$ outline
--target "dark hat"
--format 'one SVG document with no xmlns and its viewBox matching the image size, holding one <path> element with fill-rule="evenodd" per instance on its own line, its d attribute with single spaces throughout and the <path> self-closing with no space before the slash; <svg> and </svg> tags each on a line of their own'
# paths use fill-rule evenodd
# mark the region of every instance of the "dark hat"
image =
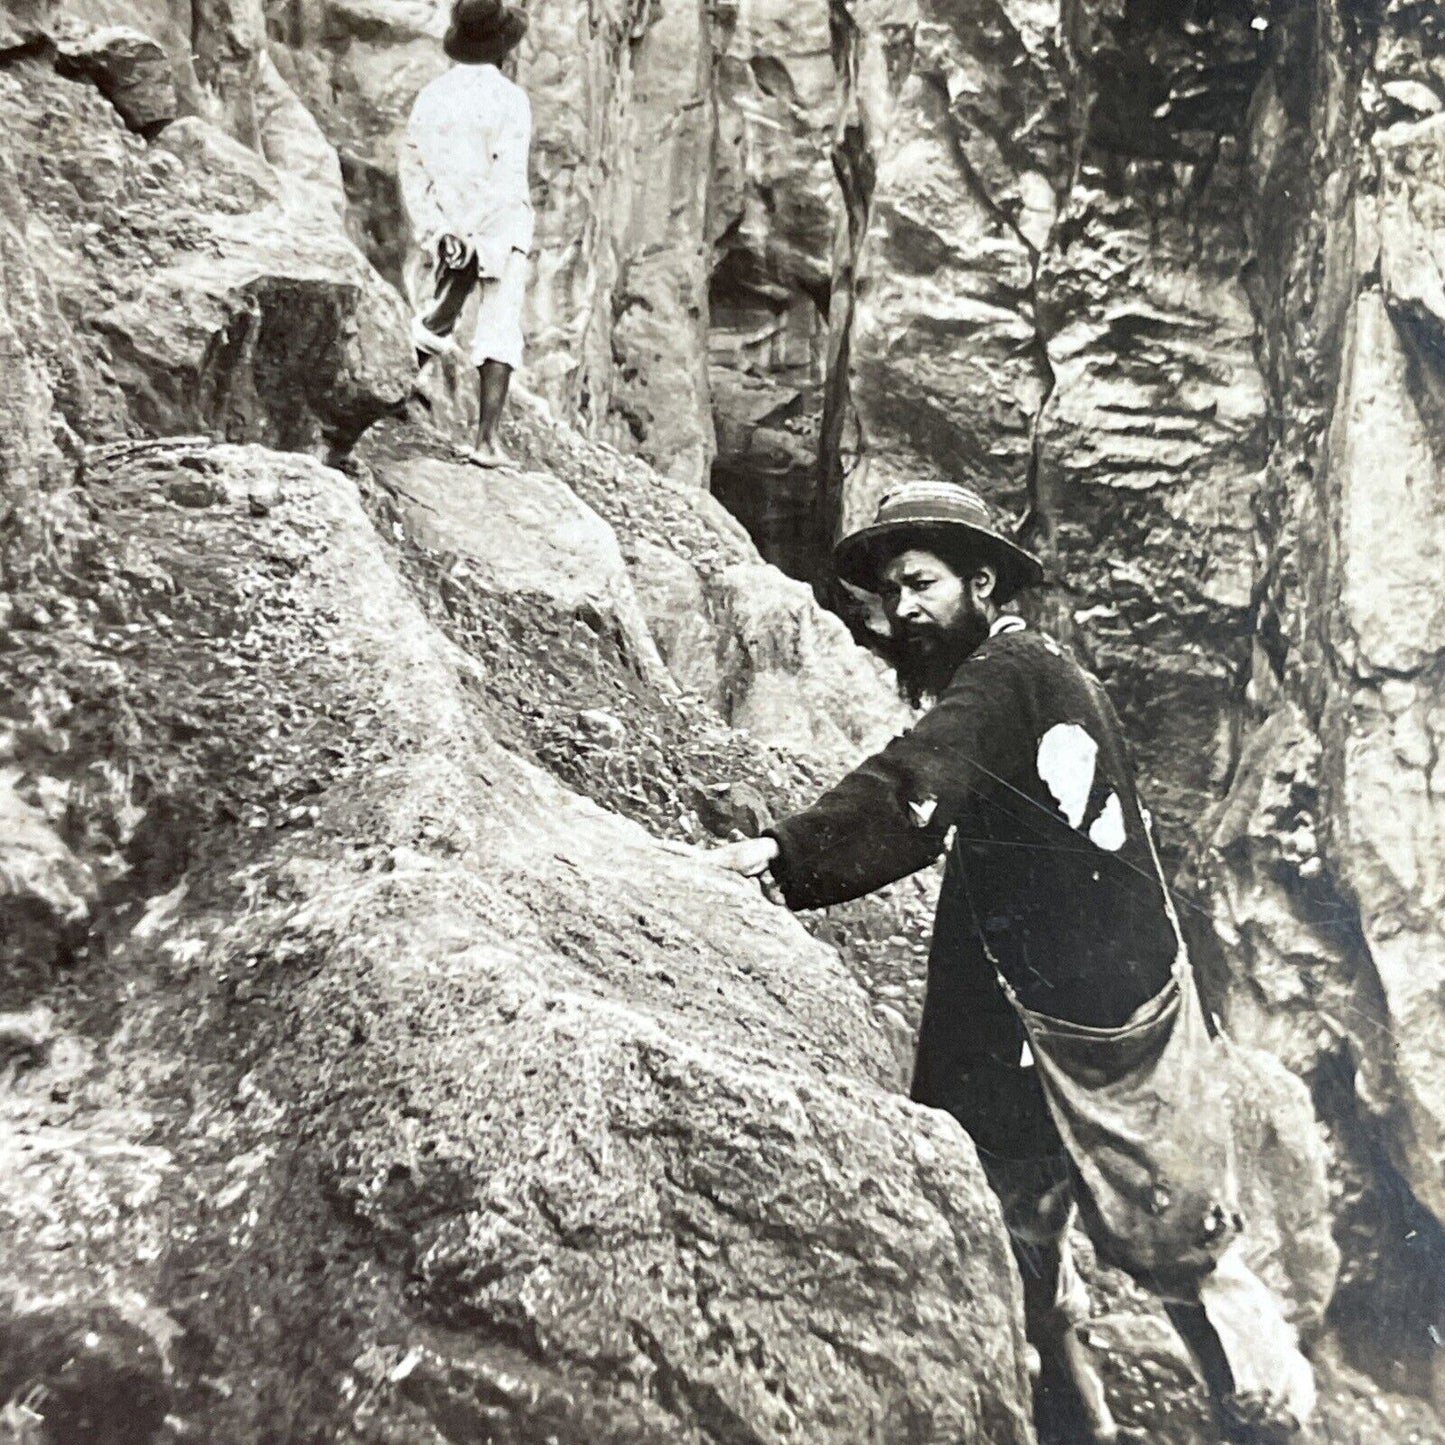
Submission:
<svg viewBox="0 0 1445 1445">
<path fill-rule="evenodd" d="M 1039 560 L 1003 533 L 983 498 L 971 488 L 947 481 L 911 480 L 894 485 L 880 500 L 874 522 L 842 538 L 835 548 L 835 566 L 840 579 L 869 591 L 878 592 L 881 572 L 890 560 L 911 547 L 934 548 L 962 542 L 971 543 L 983 558 L 999 569 L 999 596 L 1005 599 L 1021 588 L 1038 585 L 1043 579 L 1043 567 Z"/>
<path fill-rule="evenodd" d="M 527 22 L 523 14 L 497 0 L 456 0 L 443 44 L 444 51 L 452 60 L 466 64 L 495 63 L 516 46 L 526 32 Z"/>
</svg>

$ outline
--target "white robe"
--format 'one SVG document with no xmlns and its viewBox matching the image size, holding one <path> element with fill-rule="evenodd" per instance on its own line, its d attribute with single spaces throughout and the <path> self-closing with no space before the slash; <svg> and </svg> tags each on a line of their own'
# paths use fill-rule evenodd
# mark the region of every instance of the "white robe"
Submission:
<svg viewBox="0 0 1445 1445">
<path fill-rule="evenodd" d="M 453 234 L 474 248 L 481 277 L 501 278 L 512 250 L 528 253 L 532 245 L 534 217 L 527 184 L 531 115 L 527 94 L 492 66 L 458 64 L 427 85 L 416 98 L 400 149 L 399 176 L 403 200 L 418 245 L 433 256 L 440 236 Z"/>
</svg>

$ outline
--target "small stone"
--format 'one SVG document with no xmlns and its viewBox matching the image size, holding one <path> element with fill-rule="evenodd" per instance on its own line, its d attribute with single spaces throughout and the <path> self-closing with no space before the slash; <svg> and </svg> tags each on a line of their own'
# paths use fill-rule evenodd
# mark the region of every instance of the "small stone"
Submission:
<svg viewBox="0 0 1445 1445">
<path fill-rule="evenodd" d="M 164 483 L 165 494 L 169 500 L 179 506 L 197 509 L 210 507 L 224 498 L 224 489 L 214 480 L 194 473 L 177 470 Z"/>
<path fill-rule="evenodd" d="M 55 1026 L 53 1012 L 41 1003 L 22 1011 L 0 1013 L 0 1059 L 15 1057 L 40 1057 L 46 1052 L 53 1037 Z"/>
<path fill-rule="evenodd" d="M 605 746 L 612 747 L 620 746 L 626 738 L 626 729 L 623 723 L 610 713 L 600 709 L 587 709 L 578 713 L 577 721 L 584 734 Z"/>
<path fill-rule="evenodd" d="M 1381 85 L 1381 93 L 1418 116 L 1432 115 L 1441 111 L 1445 104 L 1433 89 L 1421 82 L 1409 79 L 1389 81 Z"/>
<path fill-rule="evenodd" d="M 251 515 L 258 517 L 268 515 L 279 503 L 281 495 L 279 484 L 272 478 L 262 478 L 253 483 L 248 492 L 248 507 Z"/>
</svg>

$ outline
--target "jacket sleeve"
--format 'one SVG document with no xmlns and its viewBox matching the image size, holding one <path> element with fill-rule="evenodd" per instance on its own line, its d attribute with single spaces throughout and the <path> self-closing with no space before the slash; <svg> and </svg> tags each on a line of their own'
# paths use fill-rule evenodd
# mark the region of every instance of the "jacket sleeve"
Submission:
<svg viewBox="0 0 1445 1445">
<path fill-rule="evenodd" d="M 948 831 L 971 796 L 986 794 L 1017 768 L 1026 745 L 1024 712 L 1010 669 L 984 657 L 966 662 L 941 700 L 909 731 L 872 756 L 806 810 L 782 820 L 768 831 L 780 847 L 772 871 L 786 902 L 793 910 L 825 907 L 869 893 L 927 865 L 944 850 Z"/>
<path fill-rule="evenodd" d="M 419 136 L 427 121 L 419 102 L 413 109 L 406 131 L 399 145 L 398 160 L 398 177 L 404 206 L 412 227 L 414 239 L 424 250 L 434 250 L 437 242 L 449 229 L 435 186 L 424 161 Z"/>
</svg>

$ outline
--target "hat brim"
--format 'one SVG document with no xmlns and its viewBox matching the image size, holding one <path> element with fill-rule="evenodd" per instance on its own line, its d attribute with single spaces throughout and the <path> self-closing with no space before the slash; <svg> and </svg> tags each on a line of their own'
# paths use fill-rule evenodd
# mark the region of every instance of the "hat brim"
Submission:
<svg viewBox="0 0 1445 1445">
<path fill-rule="evenodd" d="M 1029 552 L 996 531 L 954 519 L 907 519 L 869 525 L 841 539 L 834 550 L 836 574 L 844 581 L 875 594 L 880 590 L 882 569 L 900 553 L 915 547 L 930 551 L 939 544 L 970 542 L 999 570 L 1001 600 L 1005 600 L 1019 590 L 1041 584 L 1045 574 L 1041 562 Z"/>
<path fill-rule="evenodd" d="M 464 64 L 481 64 L 493 62 L 502 58 L 517 46 L 526 33 L 527 23 L 525 16 L 516 11 L 508 10 L 499 19 L 495 26 L 485 31 L 469 31 L 460 29 L 454 23 L 448 30 L 443 41 L 443 50 L 451 60 Z"/>
</svg>

